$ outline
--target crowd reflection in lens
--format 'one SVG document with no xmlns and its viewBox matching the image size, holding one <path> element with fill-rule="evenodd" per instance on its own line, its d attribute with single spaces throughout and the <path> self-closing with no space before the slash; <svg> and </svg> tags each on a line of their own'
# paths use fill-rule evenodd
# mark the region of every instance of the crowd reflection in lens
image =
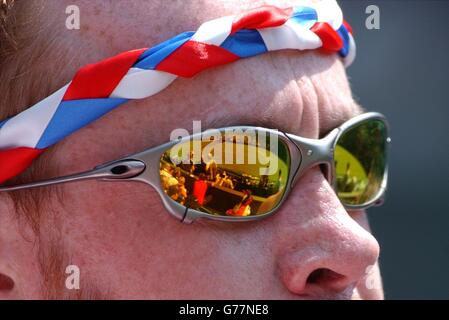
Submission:
<svg viewBox="0 0 449 320">
<path fill-rule="evenodd" d="M 282 157 L 276 157 L 278 164 L 278 170 L 272 175 L 254 174 L 260 170 L 260 165 L 254 164 L 250 165 L 246 164 L 225 165 L 217 164 L 210 154 L 206 162 L 202 156 L 201 163 L 194 164 L 194 152 L 190 151 L 190 161 L 185 161 L 177 165 L 172 162 L 170 156 L 170 151 L 165 152 L 161 157 L 160 168 L 161 185 L 165 193 L 173 200 L 187 207 L 214 215 L 242 217 L 267 213 L 273 209 L 280 201 L 284 192 L 288 176 L 288 151 L 282 146 Z M 253 168 L 257 167 L 257 171 Z"/>
</svg>

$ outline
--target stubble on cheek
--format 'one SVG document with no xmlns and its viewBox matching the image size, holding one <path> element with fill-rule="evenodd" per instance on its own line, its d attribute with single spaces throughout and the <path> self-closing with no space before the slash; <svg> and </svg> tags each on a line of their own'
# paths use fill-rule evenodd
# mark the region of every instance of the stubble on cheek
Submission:
<svg viewBox="0 0 449 320">
<path fill-rule="evenodd" d="M 50 231 L 47 235 L 39 240 L 38 249 L 38 261 L 40 269 L 40 276 L 42 280 L 41 287 L 41 299 L 48 300 L 107 300 L 113 298 L 108 289 L 101 289 L 92 278 L 85 274 L 84 270 L 81 270 L 80 277 L 80 288 L 68 288 L 66 282 L 70 274 L 66 272 L 68 266 L 73 265 L 71 255 L 64 244 L 63 236 L 55 229 Z"/>
</svg>

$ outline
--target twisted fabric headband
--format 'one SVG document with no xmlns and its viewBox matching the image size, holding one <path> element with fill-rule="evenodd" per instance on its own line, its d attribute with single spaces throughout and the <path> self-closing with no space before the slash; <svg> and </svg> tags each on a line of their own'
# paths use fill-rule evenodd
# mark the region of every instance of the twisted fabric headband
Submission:
<svg viewBox="0 0 449 320">
<path fill-rule="evenodd" d="M 178 76 L 189 77 L 209 68 L 225 64 L 271 51 L 286 49 L 308 50 L 321 48 L 328 52 L 338 52 L 343 58 L 346 65 L 350 64 L 355 56 L 355 46 L 350 27 L 343 19 L 342 12 L 335 0 L 283 9 L 273 6 L 264 6 L 248 11 L 236 16 L 229 16 L 206 22 L 195 32 L 183 33 L 152 48 L 129 51 L 95 64 L 88 65 L 79 70 L 71 82 L 45 99 L 19 114 L 0 123 L 0 183 L 20 174 L 47 148 L 131 99 L 142 99 L 158 93 L 170 85 Z"/>
</svg>

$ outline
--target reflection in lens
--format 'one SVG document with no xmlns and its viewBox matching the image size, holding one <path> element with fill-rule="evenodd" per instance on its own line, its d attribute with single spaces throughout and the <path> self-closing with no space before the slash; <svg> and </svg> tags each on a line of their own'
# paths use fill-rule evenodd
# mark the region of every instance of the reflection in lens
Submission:
<svg viewBox="0 0 449 320">
<path fill-rule="evenodd" d="M 289 173 L 290 158 L 287 146 L 281 141 L 277 139 L 277 144 L 270 144 L 274 136 L 257 133 L 257 139 L 236 133 L 229 137 L 229 133 L 222 131 L 221 136 L 221 141 L 189 141 L 180 143 L 163 153 L 160 160 L 160 173 L 161 185 L 165 193 L 173 200 L 187 207 L 213 215 L 241 217 L 265 214 L 275 208 L 279 203 L 285 191 Z M 261 144 L 262 138 L 265 143 Z"/>
<path fill-rule="evenodd" d="M 336 175 L 337 193 L 342 203 L 350 205 L 363 205 L 374 199 L 380 193 L 386 169 L 386 150 L 387 132 L 385 123 L 380 120 L 370 120 L 353 128 L 342 134 L 337 143 L 335 150 L 335 159 Z"/>
</svg>

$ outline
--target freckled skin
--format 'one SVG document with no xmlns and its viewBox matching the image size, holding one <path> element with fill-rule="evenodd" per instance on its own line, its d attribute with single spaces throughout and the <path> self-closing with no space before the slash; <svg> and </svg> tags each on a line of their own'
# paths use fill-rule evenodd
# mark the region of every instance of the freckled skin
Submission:
<svg viewBox="0 0 449 320">
<path fill-rule="evenodd" d="M 312 168 L 297 184 L 286 202 L 276 215 L 259 222 L 234 224 L 200 221 L 184 226 L 167 214 L 157 193 L 149 187 L 134 183 L 81 182 L 64 186 L 64 204 L 54 202 L 53 211 L 59 213 L 65 248 L 84 275 L 99 289 L 108 292 L 115 298 L 195 298 L 240 299 L 353 298 L 378 299 L 384 297 L 381 287 L 371 290 L 366 288 L 366 268 L 377 263 L 380 247 L 372 235 L 364 212 L 347 213 L 318 168 Z M 361 112 L 360 107 L 353 101 L 343 65 L 336 55 L 325 55 L 315 52 L 284 51 L 241 61 L 205 72 L 192 79 L 179 79 L 163 92 L 148 99 L 128 103 L 62 142 L 54 158 L 62 174 L 85 170 L 102 163 L 168 141 L 171 131 L 176 128 L 192 129 L 192 120 L 201 120 L 205 130 L 212 123 L 218 128 L 221 120 L 235 124 L 255 124 L 275 128 L 306 137 L 318 138 L 321 131 L 326 131 Z M 233 13 L 263 3 L 252 1 L 138 1 L 100 4 L 95 1 L 77 1 L 82 13 L 81 32 L 68 34 L 62 41 L 85 53 L 78 58 L 82 64 L 91 63 L 129 49 L 153 45 L 180 32 L 196 28 L 203 21 Z M 24 274 L 39 274 L 35 263 L 24 264 L 25 258 L 16 253 L 17 277 L 15 294 L 35 298 L 40 296 L 36 281 L 20 282 Z M 314 282 L 307 282 L 309 275 L 317 269 L 329 269 L 333 273 L 323 274 Z M 67 5 L 62 1 L 49 2 L 46 12 L 56 12 Z M 22 243 L 19 251 L 34 256 L 36 248 Z M 50 234 L 55 231 L 53 225 L 47 221 L 42 227 Z M 371 279 L 380 284 L 380 275 L 377 265 Z M 270 1 L 279 5 L 292 5 L 295 1 Z M 67 72 L 73 74 L 77 70 L 68 65 Z M 167 16 L 177 16 L 175 21 Z"/>
</svg>

